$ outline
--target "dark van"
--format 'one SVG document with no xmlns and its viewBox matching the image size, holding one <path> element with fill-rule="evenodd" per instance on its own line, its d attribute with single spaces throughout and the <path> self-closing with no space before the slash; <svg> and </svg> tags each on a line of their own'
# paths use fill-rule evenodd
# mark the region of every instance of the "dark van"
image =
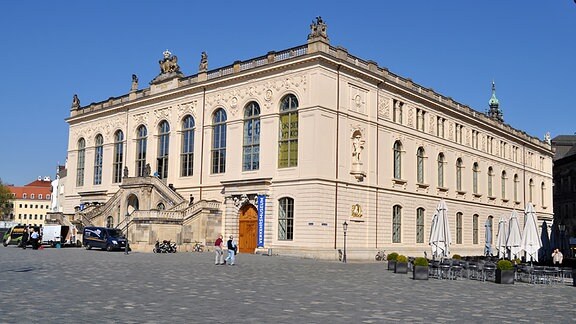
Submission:
<svg viewBox="0 0 576 324">
<path fill-rule="evenodd" d="M 92 248 L 99 248 L 104 249 L 108 251 L 119 250 L 125 249 L 126 245 L 126 239 L 120 229 L 101 227 L 85 227 L 83 231 L 83 246 L 88 250 Z"/>
</svg>

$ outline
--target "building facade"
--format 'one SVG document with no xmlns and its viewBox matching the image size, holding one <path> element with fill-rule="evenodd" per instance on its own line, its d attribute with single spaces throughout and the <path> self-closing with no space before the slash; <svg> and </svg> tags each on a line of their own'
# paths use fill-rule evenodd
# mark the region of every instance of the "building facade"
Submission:
<svg viewBox="0 0 576 324">
<path fill-rule="evenodd" d="M 352 56 L 345 48 L 330 46 L 326 25 L 319 17 L 310 27 L 307 44 L 215 69 L 208 70 L 208 56 L 202 52 L 198 73 L 184 77 L 174 56 L 166 50 L 160 64 L 161 72 L 145 89 L 139 89 L 138 77 L 132 76 L 132 90 L 126 95 L 83 107 L 75 94 L 69 119 L 68 166 L 63 206 L 64 213 L 80 224 L 105 225 L 127 229 L 135 248 L 148 249 L 158 239 L 174 239 L 183 246 L 192 241 L 213 242 L 219 233 L 238 237 L 242 253 L 269 248 L 275 253 L 335 259 L 344 242 L 343 223 L 347 223 L 348 258 L 371 259 L 377 250 L 396 251 L 413 256 L 429 250 L 428 239 L 432 216 L 440 199 L 447 200 L 455 254 L 476 255 L 483 254 L 485 229 L 502 217 L 508 217 L 513 209 L 523 210 L 527 202 L 534 203 L 540 220 L 552 220 L 552 152 L 550 144 L 504 124 L 494 86 L 487 115 L 393 73 L 371 61 Z"/>
<path fill-rule="evenodd" d="M 574 249 L 568 251 L 568 245 L 565 241 L 570 237 L 574 243 L 576 236 L 576 135 L 559 135 L 552 139 L 551 143 L 555 150 L 553 174 L 554 182 L 554 195 L 553 193 L 555 215 L 553 220 L 558 224 L 562 245 L 562 249 L 566 256 L 574 256 Z"/>
<path fill-rule="evenodd" d="M 51 192 L 51 182 L 50 177 L 38 177 L 38 179 L 24 186 L 8 186 L 13 198 L 10 203 L 13 205 L 12 214 L 10 216 L 10 220 L 21 225 L 42 226 L 45 224 L 46 216 L 50 210 Z"/>
</svg>

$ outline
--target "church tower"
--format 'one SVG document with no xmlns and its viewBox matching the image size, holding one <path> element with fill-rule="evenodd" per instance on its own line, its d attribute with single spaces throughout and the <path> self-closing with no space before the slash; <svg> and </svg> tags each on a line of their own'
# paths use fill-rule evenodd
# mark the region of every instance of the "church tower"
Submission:
<svg viewBox="0 0 576 324">
<path fill-rule="evenodd" d="M 498 121 L 503 122 L 503 114 L 499 107 L 499 102 L 497 98 L 496 97 L 496 93 L 495 84 L 493 80 L 492 85 L 492 95 L 489 101 L 489 109 L 487 113 L 488 117 Z"/>
</svg>

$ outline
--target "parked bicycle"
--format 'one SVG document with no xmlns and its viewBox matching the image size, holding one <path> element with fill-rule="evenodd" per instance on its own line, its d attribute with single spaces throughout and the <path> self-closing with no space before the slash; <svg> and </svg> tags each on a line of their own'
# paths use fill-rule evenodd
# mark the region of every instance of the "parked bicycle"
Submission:
<svg viewBox="0 0 576 324">
<path fill-rule="evenodd" d="M 375 256 L 375 260 L 378 261 L 385 261 L 387 257 L 386 253 L 385 255 L 385 250 L 379 250 Z"/>
<path fill-rule="evenodd" d="M 203 252 L 204 250 L 204 246 L 201 242 L 195 241 L 193 247 L 193 252 Z"/>
</svg>

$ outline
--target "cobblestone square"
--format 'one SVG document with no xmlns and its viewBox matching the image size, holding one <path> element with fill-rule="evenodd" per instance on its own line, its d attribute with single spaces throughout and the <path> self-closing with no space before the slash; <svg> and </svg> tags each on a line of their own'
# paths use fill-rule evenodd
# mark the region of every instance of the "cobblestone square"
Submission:
<svg viewBox="0 0 576 324">
<path fill-rule="evenodd" d="M 498 323 L 533 322 L 568 323 L 576 318 L 574 303 L 576 288 L 567 284 L 549 285 L 532 285 L 521 283 L 506 285 L 468 280 L 443 280 L 413 281 L 410 275 L 395 274 L 386 270 L 385 263 L 341 263 L 279 256 L 239 255 L 235 266 L 215 266 L 213 252 L 164 254 L 108 252 L 75 248 L 34 250 L 8 247 L 0 249 L 0 322 L 5 323 L 109 323 L 319 323 L 456 322 Z"/>
</svg>

